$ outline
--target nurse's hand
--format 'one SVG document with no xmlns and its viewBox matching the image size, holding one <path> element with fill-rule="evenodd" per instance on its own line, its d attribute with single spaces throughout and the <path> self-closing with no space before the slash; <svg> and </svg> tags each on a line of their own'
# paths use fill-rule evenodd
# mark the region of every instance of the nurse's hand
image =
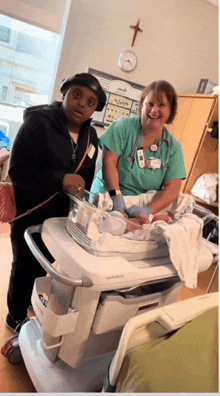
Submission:
<svg viewBox="0 0 220 396">
<path fill-rule="evenodd" d="M 78 196 L 82 195 L 84 192 L 85 186 L 85 182 L 83 178 L 79 175 L 75 174 L 66 174 L 63 179 L 63 187 L 65 191 L 73 195 Z"/>
<path fill-rule="evenodd" d="M 111 197 L 113 202 L 113 210 L 115 210 L 119 212 L 124 212 L 126 208 L 126 206 L 123 195 L 116 195 Z"/>
<path fill-rule="evenodd" d="M 136 205 L 133 205 L 125 210 L 125 212 L 128 216 L 133 218 L 136 217 L 138 218 L 143 215 L 149 215 L 151 214 L 151 210 L 149 206 L 145 207 L 140 206 Z"/>
</svg>

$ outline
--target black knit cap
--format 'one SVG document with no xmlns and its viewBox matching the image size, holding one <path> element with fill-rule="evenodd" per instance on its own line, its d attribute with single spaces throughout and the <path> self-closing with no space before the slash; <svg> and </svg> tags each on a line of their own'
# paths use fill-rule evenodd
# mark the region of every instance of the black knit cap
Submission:
<svg viewBox="0 0 220 396">
<path fill-rule="evenodd" d="M 64 80 L 60 89 L 60 91 L 64 96 L 70 87 L 74 85 L 79 86 L 85 86 L 89 88 L 97 94 L 99 100 L 98 105 L 96 111 L 102 111 L 103 108 L 106 102 L 106 95 L 96 77 L 89 73 L 80 73 L 70 77 Z"/>
</svg>

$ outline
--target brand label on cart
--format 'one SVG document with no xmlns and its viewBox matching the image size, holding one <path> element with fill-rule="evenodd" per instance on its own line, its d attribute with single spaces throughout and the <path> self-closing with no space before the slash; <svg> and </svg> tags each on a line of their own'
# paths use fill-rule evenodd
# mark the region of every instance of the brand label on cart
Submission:
<svg viewBox="0 0 220 396">
<path fill-rule="evenodd" d="M 115 279 L 122 278 L 125 276 L 123 275 L 112 275 L 114 276 L 109 276 L 105 279 Z"/>
</svg>

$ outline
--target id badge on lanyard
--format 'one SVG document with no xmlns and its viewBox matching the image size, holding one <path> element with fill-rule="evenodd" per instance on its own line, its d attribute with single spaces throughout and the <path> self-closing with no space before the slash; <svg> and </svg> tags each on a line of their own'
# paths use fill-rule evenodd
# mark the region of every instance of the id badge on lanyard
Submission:
<svg viewBox="0 0 220 396">
<path fill-rule="evenodd" d="M 153 157 L 151 157 L 147 160 L 146 160 L 145 164 L 145 168 L 154 170 L 155 169 L 160 169 L 162 166 L 162 161 L 163 160 L 159 159 Z"/>
<path fill-rule="evenodd" d="M 148 169 L 160 169 L 162 165 L 162 163 L 161 159 L 156 159 L 158 158 L 151 157 L 145 161 L 143 148 L 141 148 L 137 150 L 137 152 L 138 164 L 141 169 L 145 168 Z"/>
<path fill-rule="evenodd" d="M 138 164 L 140 168 L 145 168 L 145 161 L 143 148 L 141 148 L 137 150 L 137 152 Z"/>
</svg>

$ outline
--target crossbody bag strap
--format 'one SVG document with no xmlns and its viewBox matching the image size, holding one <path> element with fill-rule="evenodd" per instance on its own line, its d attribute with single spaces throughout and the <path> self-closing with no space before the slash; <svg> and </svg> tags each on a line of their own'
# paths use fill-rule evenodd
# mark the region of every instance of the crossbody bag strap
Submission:
<svg viewBox="0 0 220 396">
<path fill-rule="evenodd" d="M 88 134 L 87 145 L 87 147 L 82 158 L 75 171 L 74 172 L 75 175 L 77 172 L 81 167 L 85 159 L 87 154 L 88 154 L 90 143 L 90 131 Z"/>
<path fill-rule="evenodd" d="M 41 207 L 42 207 L 53 199 L 58 193 L 59 192 L 57 192 L 52 195 L 46 200 L 36 206 L 31 209 L 28 210 L 24 213 L 18 216 L 17 216 L 8 223 L 10 223 L 27 215 L 30 214 L 37 209 Z M 86 149 L 82 158 L 75 171 L 74 170 L 74 174 L 81 168 L 86 157 L 88 153 L 90 144 L 90 131 L 88 134 L 87 145 Z"/>
<path fill-rule="evenodd" d="M 37 209 L 43 206 L 54 198 L 58 193 L 57 191 L 56 193 L 55 193 L 46 200 L 36 206 L 31 209 L 28 210 L 24 213 L 15 217 L 15 218 L 10 221 L 10 223 L 27 215 L 30 214 Z"/>
</svg>

